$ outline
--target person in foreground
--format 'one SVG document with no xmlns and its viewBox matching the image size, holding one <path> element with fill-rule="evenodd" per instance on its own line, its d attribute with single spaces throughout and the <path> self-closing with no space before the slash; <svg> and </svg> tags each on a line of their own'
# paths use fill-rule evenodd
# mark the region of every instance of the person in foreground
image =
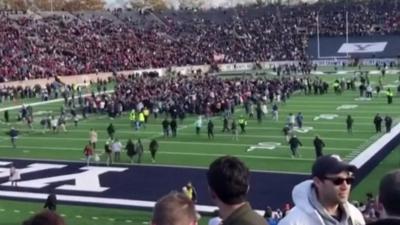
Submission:
<svg viewBox="0 0 400 225">
<path fill-rule="evenodd" d="M 354 180 L 354 173 L 357 169 L 356 166 L 347 163 L 341 160 L 339 156 L 335 155 L 325 155 L 316 160 L 312 167 L 312 180 L 307 180 L 295 186 L 292 192 L 292 196 L 295 207 L 290 210 L 288 214 L 279 223 L 279 225 L 364 225 L 365 221 L 360 211 L 354 206 L 348 202 L 351 186 Z"/>
<path fill-rule="evenodd" d="M 380 183 L 379 191 L 379 195 L 378 199 L 380 204 L 382 204 L 383 208 L 381 214 L 380 214 L 382 219 L 369 224 L 370 225 L 400 225 L 400 169 L 398 169 L 393 171 L 386 174 L 382 179 Z"/>
<path fill-rule="evenodd" d="M 185 194 L 176 192 L 171 192 L 158 200 L 154 208 L 151 224 L 154 225 L 197 225 L 197 214 L 195 210 L 195 206 L 192 200 L 188 198 Z"/>
<path fill-rule="evenodd" d="M 22 225 L 66 225 L 66 224 L 61 216 L 60 216 L 56 213 L 52 211 L 45 210 L 45 211 L 39 213 L 33 216 L 29 219 L 23 222 Z"/>
<path fill-rule="evenodd" d="M 236 157 L 228 156 L 223 156 L 212 162 L 207 173 L 208 184 L 211 197 L 214 202 L 219 209 L 219 214 L 222 219 L 222 225 L 263 225 L 267 224 L 263 217 L 252 210 L 251 206 L 246 200 L 246 196 L 250 188 L 249 184 L 250 172 L 246 165 Z"/>
</svg>

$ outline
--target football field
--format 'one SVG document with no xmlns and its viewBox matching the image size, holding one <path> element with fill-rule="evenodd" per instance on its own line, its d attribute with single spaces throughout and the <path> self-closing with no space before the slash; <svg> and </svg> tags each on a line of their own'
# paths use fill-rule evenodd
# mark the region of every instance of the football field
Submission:
<svg viewBox="0 0 400 225">
<path fill-rule="evenodd" d="M 175 167 L 183 169 L 205 169 L 217 156 L 234 155 L 244 160 L 253 172 L 267 173 L 308 175 L 315 156 L 313 140 L 318 134 L 327 146 L 323 149 L 325 154 L 337 154 L 349 162 L 385 133 L 375 133 L 373 118 L 378 112 L 382 116 L 389 115 L 394 119 L 393 127 L 399 120 L 400 100 L 397 96 L 398 76 L 396 71 L 382 78 L 384 89 L 389 88 L 395 91 L 394 104 L 388 105 L 384 90 L 378 96 L 375 92 L 372 99 L 360 97 L 358 90 L 346 90 L 341 94 L 333 93 L 332 84 L 335 79 L 350 78 L 355 74 L 347 73 L 320 76 L 330 84 L 328 95 L 305 95 L 301 92 L 293 94 L 286 102 L 279 105 L 279 120 L 275 121 L 271 115 L 271 106 L 268 105 L 269 112 L 260 123 L 254 118 L 248 118 L 242 106 L 236 106 L 234 117 L 245 116 L 248 120 L 245 134 L 240 134 L 237 141 L 230 132 L 222 132 L 222 117 L 217 115 L 211 118 L 215 125 L 215 138 L 210 140 L 207 136 L 205 120 L 200 136 L 195 133 L 196 116 L 189 116 L 178 124 L 178 135 L 174 138 L 170 137 L 164 138 L 162 134 L 161 122 L 165 117 L 156 118 L 151 117 L 145 127 L 137 131 L 132 128 L 126 113 L 112 121 L 106 114 L 91 114 L 88 119 L 80 120 L 76 128 L 72 121 L 67 121 L 67 132 L 57 132 L 45 131 L 39 123 L 41 117 L 51 114 L 58 116 L 62 105 L 62 101 L 33 106 L 34 116 L 34 129 L 30 130 L 25 123 L 16 120 L 18 109 L 10 110 L 11 122 L 7 124 L 2 120 L 1 128 L 0 155 L 1 160 L 42 160 L 58 163 L 84 163 L 83 147 L 89 142 L 89 131 L 93 128 L 98 132 L 99 140 L 96 153 L 100 155 L 100 161 L 94 163 L 98 166 L 105 166 L 105 157 L 103 147 L 108 137 L 106 129 L 111 122 L 116 130 L 115 136 L 125 145 L 128 139 L 141 139 L 145 148 L 141 164 L 151 167 Z M 68 224 L 84 225 L 99 220 L 103 224 L 141 224 L 149 220 L 149 212 L 62 205 L 59 210 L 68 220 Z M 17 224 L 31 213 L 37 211 L 40 206 L 36 203 L 22 203 L 18 201 L 0 200 L 0 221 L 7 221 L 11 224 Z M 301 157 L 293 159 L 282 131 L 290 112 L 296 114 L 300 111 L 304 117 L 303 127 L 294 131 L 303 145 L 300 149 Z M 398 153 L 393 151 L 373 174 L 374 178 L 367 177 L 357 187 L 353 197 L 363 201 L 364 194 L 370 191 L 374 192 L 380 175 L 385 171 L 398 166 Z M 17 141 L 17 148 L 13 149 L 6 133 L 12 126 L 16 127 L 21 133 Z M 160 147 L 156 157 L 156 162 L 152 163 L 148 149 L 148 144 L 151 139 L 156 139 L 159 143 Z M 120 162 L 115 162 L 115 166 L 129 168 L 132 164 L 124 151 Z M 348 114 L 354 118 L 353 133 L 347 133 L 345 121 Z M 368 76 L 373 87 L 378 84 L 379 74 Z M 14 105 L 10 103 L 1 105 L 2 109 Z M 177 183 L 176 188 L 185 184 Z M 269 199 L 264 199 L 266 205 Z M 12 215 L 18 215 L 16 220 Z M 80 213 L 84 209 L 87 213 Z M 267 181 L 277 183 L 280 181 Z M 206 190 L 200 191 L 206 194 Z"/>
</svg>

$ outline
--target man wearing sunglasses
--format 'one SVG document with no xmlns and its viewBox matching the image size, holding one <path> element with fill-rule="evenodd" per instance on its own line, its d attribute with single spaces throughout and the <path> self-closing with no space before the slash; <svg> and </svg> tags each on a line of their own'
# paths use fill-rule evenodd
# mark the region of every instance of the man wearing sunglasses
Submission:
<svg viewBox="0 0 400 225">
<path fill-rule="evenodd" d="M 295 186 L 292 192 L 292 196 L 295 207 L 280 221 L 279 225 L 364 225 L 365 221 L 360 211 L 354 206 L 348 202 L 351 186 L 354 180 L 353 173 L 358 169 L 353 165 L 351 165 L 341 160 L 339 156 L 335 155 L 326 155 L 318 158 L 315 162 L 312 168 L 312 180 L 307 180 Z"/>
</svg>

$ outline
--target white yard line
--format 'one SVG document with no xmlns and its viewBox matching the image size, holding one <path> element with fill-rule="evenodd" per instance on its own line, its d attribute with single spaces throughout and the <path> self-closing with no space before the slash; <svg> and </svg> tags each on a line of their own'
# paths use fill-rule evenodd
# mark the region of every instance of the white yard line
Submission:
<svg viewBox="0 0 400 225">
<path fill-rule="evenodd" d="M 261 138 L 263 139 L 258 141 L 275 140 L 284 141 L 285 137 L 282 135 L 255 135 L 245 134 L 238 136 L 242 139 L 246 139 Z M 163 137 L 163 133 L 158 132 L 154 131 L 144 131 L 143 130 L 139 131 L 132 132 L 126 131 L 119 131 L 116 133 L 138 135 L 143 134 L 154 134 L 153 136 L 147 137 L 143 137 L 143 139 L 148 139 L 159 138 Z M 43 139 L 50 140 L 54 139 L 56 140 L 60 139 L 65 140 L 88 140 L 88 138 L 76 138 L 60 137 L 52 136 L 48 137 L 28 136 L 20 135 L 25 139 Z M 70 133 L 83 133 L 87 134 L 89 130 L 76 129 L 67 131 Z M 346 138 L 346 141 L 363 142 L 367 139 L 364 138 Z M 215 137 L 232 137 L 232 134 L 222 133 L 214 133 Z M 195 136 L 194 131 L 193 133 L 181 132 L 177 132 L 177 136 Z M 312 140 L 316 137 L 310 136 L 301 136 L 300 140 Z M 324 140 L 336 140 L 340 141 L 344 139 L 342 138 L 321 137 Z M 181 130 L 186 129 L 191 126 L 181 127 Z M 31 131 L 28 129 L 18 129 L 21 131 Z M 171 138 L 165 139 L 159 139 L 162 140 L 172 140 L 175 138 Z M 36 130 L 35 133 L 41 133 L 41 130 Z M 10 129 L 0 129 L 1 130 L 7 131 Z M 106 141 L 106 139 L 100 139 L 98 140 Z M 52 132 L 48 132 L 48 134 L 53 134 Z M 64 133 L 59 133 L 62 134 Z"/>
<path fill-rule="evenodd" d="M 34 106 L 45 105 L 53 103 L 61 102 L 64 101 L 64 98 L 59 98 L 50 100 L 46 101 L 43 101 L 31 103 L 24 103 L 24 105 L 29 106 Z M 6 110 L 10 110 L 19 109 L 23 106 L 22 105 L 21 103 L 20 105 L 8 107 L 2 108 L 0 108 L 0 112 L 2 112 Z M 86 94 L 82 95 L 84 97 L 91 96 L 91 93 Z M 108 93 L 112 93 L 115 91 L 113 90 L 109 90 L 105 92 Z M 67 98 L 70 99 L 71 99 L 71 97 Z M 76 98 L 77 100 L 77 95 Z"/>
<path fill-rule="evenodd" d="M 160 145 L 161 144 L 172 144 L 177 145 L 175 144 L 185 145 L 208 146 L 223 146 L 242 147 L 246 148 L 257 144 L 258 142 L 246 144 L 236 143 L 212 142 L 214 141 L 204 142 L 195 142 L 191 141 L 189 142 L 181 141 L 159 140 Z M 17 148 L 22 149 L 26 148 L 33 149 L 51 149 L 66 150 L 83 151 L 83 150 L 79 148 L 57 147 L 47 147 L 39 146 L 41 147 L 18 145 L 18 142 L 17 144 Z M 347 148 L 329 147 L 325 147 L 324 150 L 331 151 L 342 151 L 346 152 L 355 150 L 353 149 L 355 148 Z M 65 138 L 57 138 L 56 140 L 63 142 L 66 140 L 78 140 L 82 141 L 87 139 Z M 309 149 L 313 150 L 315 148 L 312 146 L 308 146 L 306 145 L 299 148 L 302 149 Z M 276 149 L 289 149 L 289 146 L 285 145 L 283 146 L 277 146 Z M 11 148 L 11 146 L 7 145 L 0 145 L 0 148 Z M 141 140 L 145 141 L 149 141 L 151 139 L 144 138 Z M 38 138 L 38 139 L 43 140 L 50 140 L 47 138 Z M 128 140 L 125 139 L 120 139 L 123 142 Z M 32 137 L 32 139 L 37 139 L 37 138 Z M 270 150 L 268 151 L 272 151 L 274 150 Z"/>
</svg>

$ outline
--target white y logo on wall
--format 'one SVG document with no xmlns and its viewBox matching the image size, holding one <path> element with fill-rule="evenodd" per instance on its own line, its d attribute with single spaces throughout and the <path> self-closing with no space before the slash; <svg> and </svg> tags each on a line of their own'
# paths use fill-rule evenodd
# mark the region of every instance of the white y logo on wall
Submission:
<svg viewBox="0 0 400 225">
<path fill-rule="evenodd" d="M 343 43 L 340 48 L 339 47 L 338 53 L 366 53 L 383 52 L 387 44 L 387 42 L 369 42 L 367 43 Z"/>
</svg>

